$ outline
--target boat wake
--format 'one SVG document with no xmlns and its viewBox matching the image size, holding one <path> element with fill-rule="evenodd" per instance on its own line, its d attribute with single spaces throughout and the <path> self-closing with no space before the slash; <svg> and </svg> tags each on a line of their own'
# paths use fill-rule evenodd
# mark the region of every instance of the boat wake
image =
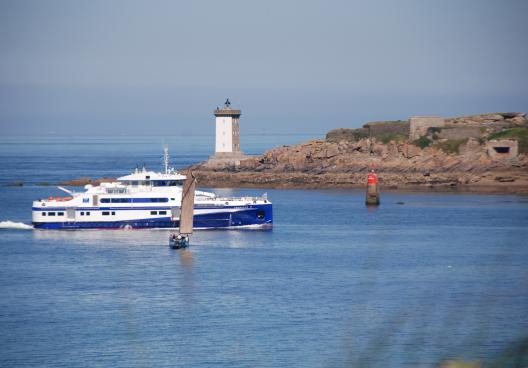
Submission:
<svg viewBox="0 0 528 368">
<path fill-rule="evenodd" d="M 5 221 L 0 221 L 0 229 L 9 229 L 28 230 L 32 230 L 34 229 L 32 225 L 29 225 L 21 222 Z"/>
</svg>

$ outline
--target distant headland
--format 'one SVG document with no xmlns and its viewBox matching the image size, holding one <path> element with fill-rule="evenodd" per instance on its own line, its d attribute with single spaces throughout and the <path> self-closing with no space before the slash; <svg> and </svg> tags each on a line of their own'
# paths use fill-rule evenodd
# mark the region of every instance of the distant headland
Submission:
<svg viewBox="0 0 528 368">
<path fill-rule="evenodd" d="M 277 147 L 259 156 L 233 161 L 212 159 L 189 167 L 197 176 L 200 185 L 212 187 L 323 188 L 356 188 L 365 186 L 366 174 L 372 164 L 379 173 L 380 181 L 383 189 L 454 189 L 483 192 L 507 192 L 528 194 L 528 120 L 525 113 L 493 113 L 443 119 L 436 116 L 417 116 L 405 121 L 384 121 L 368 123 L 357 129 L 335 129 L 328 132 L 325 140 L 314 140 L 296 145 Z"/>
</svg>

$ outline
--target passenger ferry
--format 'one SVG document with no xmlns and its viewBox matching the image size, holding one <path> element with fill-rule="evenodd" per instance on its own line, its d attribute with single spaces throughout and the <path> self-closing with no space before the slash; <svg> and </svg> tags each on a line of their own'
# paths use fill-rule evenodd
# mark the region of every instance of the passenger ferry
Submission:
<svg viewBox="0 0 528 368">
<path fill-rule="evenodd" d="M 66 197 L 51 197 L 34 201 L 32 207 L 32 222 L 35 228 L 42 229 L 107 229 L 166 228 L 178 228 L 181 203 L 182 185 L 186 177 L 168 166 L 168 152 L 165 148 L 164 161 L 165 170 L 163 173 L 137 169 L 132 174 L 121 177 L 112 183 L 102 183 L 98 186 L 86 185 L 84 193 L 75 193 L 64 188 L 58 187 L 70 195 Z M 273 220 L 272 204 L 265 194 L 261 197 L 220 197 L 213 193 L 196 190 L 194 210 L 194 229 L 211 229 L 215 228 L 232 229 L 244 228 L 267 229 L 272 228 Z"/>
</svg>

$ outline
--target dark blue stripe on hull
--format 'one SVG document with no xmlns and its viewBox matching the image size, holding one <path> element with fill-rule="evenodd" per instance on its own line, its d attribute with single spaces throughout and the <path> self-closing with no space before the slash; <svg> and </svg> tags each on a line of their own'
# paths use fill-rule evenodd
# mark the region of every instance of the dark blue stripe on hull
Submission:
<svg viewBox="0 0 528 368">
<path fill-rule="evenodd" d="M 273 220 L 272 205 L 259 205 L 254 208 L 236 212 L 227 212 L 208 214 L 194 215 L 194 228 L 228 228 L 240 226 L 259 225 L 270 228 L 272 227 Z M 132 228 L 175 228 L 179 226 L 179 221 L 171 221 L 169 217 L 157 218 L 122 221 L 108 221 L 78 222 L 33 222 L 34 228 L 45 229 L 109 229 Z"/>
</svg>

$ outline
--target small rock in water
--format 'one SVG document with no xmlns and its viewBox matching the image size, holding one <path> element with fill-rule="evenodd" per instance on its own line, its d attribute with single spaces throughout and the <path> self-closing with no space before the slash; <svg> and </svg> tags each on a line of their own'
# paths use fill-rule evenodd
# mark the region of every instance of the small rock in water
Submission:
<svg viewBox="0 0 528 368">
<path fill-rule="evenodd" d="M 16 182 L 11 182 L 4 185 L 6 187 L 21 187 L 25 184 L 21 181 L 14 181 Z"/>
<path fill-rule="evenodd" d="M 399 205 L 403 205 L 406 203 L 399 201 L 401 202 L 397 202 L 395 203 Z"/>
</svg>

